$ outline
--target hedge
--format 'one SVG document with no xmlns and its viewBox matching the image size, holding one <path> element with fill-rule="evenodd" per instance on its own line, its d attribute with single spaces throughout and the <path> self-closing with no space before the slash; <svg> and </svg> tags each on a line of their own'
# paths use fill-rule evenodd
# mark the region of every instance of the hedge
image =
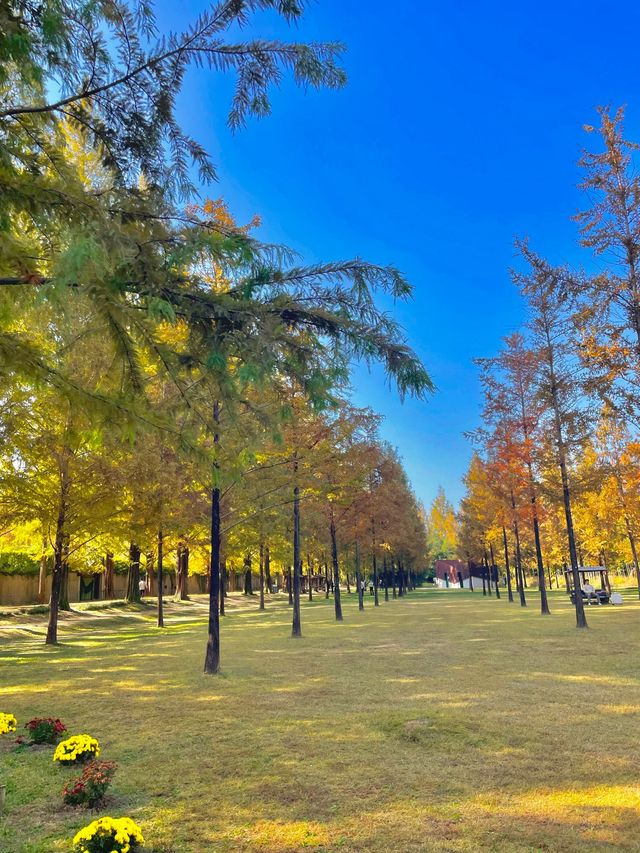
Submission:
<svg viewBox="0 0 640 853">
<path fill-rule="evenodd" d="M 19 552 L 0 552 L 0 574 L 15 575 L 37 575 L 39 572 L 39 562 L 31 557 L 27 554 Z"/>
</svg>

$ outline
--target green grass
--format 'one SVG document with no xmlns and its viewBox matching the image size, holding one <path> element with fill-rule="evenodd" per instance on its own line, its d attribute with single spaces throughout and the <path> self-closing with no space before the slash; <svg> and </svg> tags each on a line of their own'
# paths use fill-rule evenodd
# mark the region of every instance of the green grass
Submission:
<svg viewBox="0 0 640 853">
<path fill-rule="evenodd" d="M 229 615 L 223 621 L 223 675 L 203 677 L 205 599 L 168 607 L 166 630 L 154 629 L 152 609 L 89 611 L 62 619 L 60 648 L 43 647 L 44 617 L 19 615 L 0 623 L 0 710 L 14 712 L 22 723 L 34 716 L 60 716 L 73 733 L 90 733 L 100 740 L 103 758 L 118 761 L 119 769 L 107 803 L 99 814 L 130 815 L 142 825 L 149 851 L 172 853 L 332 851 L 640 851 L 640 761 L 636 738 L 640 716 L 640 607 L 631 597 L 623 607 L 588 608 L 589 632 L 577 632 L 565 595 L 552 595 L 552 617 L 540 617 L 532 594 L 528 610 L 475 593 L 420 591 L 374 610 L 367 595 L 365 614 L 358 613 L 354 595 L 346 598 L 345 624 L 334 624 L 331 602 L 320 599 L 303 607 L 303 640 L 290 639 L 290 611 L 281 597 L 260 614 L 256 602 L 232 597 Z M 61 806 L 60 789 L 72 772 L 52 765 L 52 749 L 17 751 L 7 735 L 0 744 L 0 780 L 7 783 L 7 806 L 0 827 L 1 853 L 51 853 L 68 850 L 73 833 L 95 815 Z"/>
</svg>

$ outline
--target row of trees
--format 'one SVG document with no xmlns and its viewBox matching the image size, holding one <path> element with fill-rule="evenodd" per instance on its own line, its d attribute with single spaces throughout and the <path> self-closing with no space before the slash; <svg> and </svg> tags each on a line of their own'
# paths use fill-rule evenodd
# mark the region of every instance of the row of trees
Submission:
<svg viewBox="0 0 640 853">
<path fill-rule="evenodd" d="M 353 549 L 356 572 L 360 549 L 372 554 L 374 574 L 387 553 L 404 570 L 421 559 L 424 539 L 419 511 L 397 458 L 375 435 L 376 417 L 345 402 L 350 362 L 379 360 L 402 395 L 429 393 L 432 383 L 392 317 L 377 304 L 378 295 L 406 300 L 412 288 L 397 270 L 358 260 L 303 266 L 288 249 L 259 242 L 251 225 L 237 226 L 221 199 L 198 203 L 192 179 L 210 181 L 216 174 L 205 150 L 182 130 L 174 110 L 185 72 L 191 64 L 236 75 L 229 121 L 234 128 L 269 111 L 268 89 L 288 70 L 301 85 L 338 87 L 344 83 L 340 45 L 231 40 L 228 35 L 259 12 L 271 11 L 295 23 L 305 10 L 302 0 L 229 0 L 215 4 L 182 33 L 157 38 L 149 3 L 47 1 L 2 8 L 0 35 L 0 327 L 2 513 L 6 526 L 29 525 L 54 557 L 48 643 L 57 643 L 57 617 L 70 560 L 91 548 L 114 554 L 128 542 L 131 598 L 135 596 L 141 551 L 154 554 L 160 590 L 165 549 L 181 545 L 203 551 L 209 567 L 209 625 L 205 672 L 219 669 L 220 570 L 226 560 L 257 552 L 293 565 L 294 635 L 300 635 L 299 582 L 304 553 L 317 560 L 328 546 L 336 579 L 345 544 Z"/>
<path fill-rule="evenodd" d="M 526 328 L 506 338 L 498 356 L 478 360 L 484 400 L 481 427 L 471 436 L 477 446 L 466 478 L 467 494 L 461 505 L 459 553 L 468 559 L 485 560 L 487 551 L 502 551 L 507 568 L 510 559 L 521 579 L 525 561 L 535 564 L 542 614 L 549 613 L 545 567 L 569 566 L 575 588 L 580 590 L 579 565 L 633 565 L 640 585 L 637 551 L 637 532 L 640 519 L 640 482 L 638 476 L 640 404 L 640 185 L 632 160 L 638 146 L 623 139 L 623 113 L 602 109 L 600 128 L 586 127 L 587 132 L 597 134 L 601 143 L 597 153 L 586 152 L 581 161 L 589 207 L 577 216 L 582 244 L 596 256 L 590 273 L 548 263 L 524 242 L 517 243 L 523 270 L 512 275 L 527 305 Z M 581 596 L 576 594 L 576 621 L 579 628 L 588 627 Z"/>
</svg>

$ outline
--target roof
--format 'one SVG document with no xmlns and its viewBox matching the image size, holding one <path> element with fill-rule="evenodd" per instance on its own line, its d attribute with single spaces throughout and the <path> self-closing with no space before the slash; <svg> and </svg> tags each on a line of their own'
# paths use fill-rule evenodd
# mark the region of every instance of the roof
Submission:
<svg viewBox="0 0 640 853">
<path fill-rule="evenodd" d="M 581 574 L 608 572 L 608 569 L 604 566 L 584 566 L 578 568 L 578 572 Z M 569 569 L 565 569 L 565 574 L 571 574 L 573 570 Z"/>
</svg>

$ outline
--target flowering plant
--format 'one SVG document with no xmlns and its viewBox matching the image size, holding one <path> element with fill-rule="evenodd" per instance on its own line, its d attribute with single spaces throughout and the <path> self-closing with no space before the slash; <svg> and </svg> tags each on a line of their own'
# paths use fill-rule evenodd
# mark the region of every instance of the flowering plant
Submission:
<svg viewBox="0 0 640 853">
<path fill-rule="evenodd" d="M 135 850 L 145 842 L 140 829 L 133 820 L 127 817 L 117 819 L 109 817 L 103 817 L 94 821 L 79 831 L 73 839 L 75 853 L 128 853 Z"/>
<path fill-rule="evenodd" d="M 47 743 L 52 744 L 58 741 L 62 733 L 66 731 L 66 727 L 59 719 L 47 718 L 34 718 L 24 725 L 29 733 L 29 738 L 32 744 L 43 744 Z"/>
<path fill-rule="evenodd" d="M 15 732 L 17 727 L 17 720 L 13 714 L 5 713 L 0 713 L 0 735 L 8 733 Z"/>
<path fill-rule="evenodd" d="M 65 785 L 62 791 L 64 802 L 69 805 L 85 805 L 92 808 L 101 801 L 115 774 L 117 766 L 115 762 L 109 761 L 92 761 L 85 768 L 81 776 L 74 781 Z"/>
<path fill-rule="evenodd" d="M 67 764 L 76 762 L 82 763 L 92 758 L 99 756 L 100 750 L 98 741 L 94 738 L 86 734 L 82 734 L 73 736 L 59 743 L 56 748 L 53 759 L 54 763 L 56 761 Z"/>
</svg>

